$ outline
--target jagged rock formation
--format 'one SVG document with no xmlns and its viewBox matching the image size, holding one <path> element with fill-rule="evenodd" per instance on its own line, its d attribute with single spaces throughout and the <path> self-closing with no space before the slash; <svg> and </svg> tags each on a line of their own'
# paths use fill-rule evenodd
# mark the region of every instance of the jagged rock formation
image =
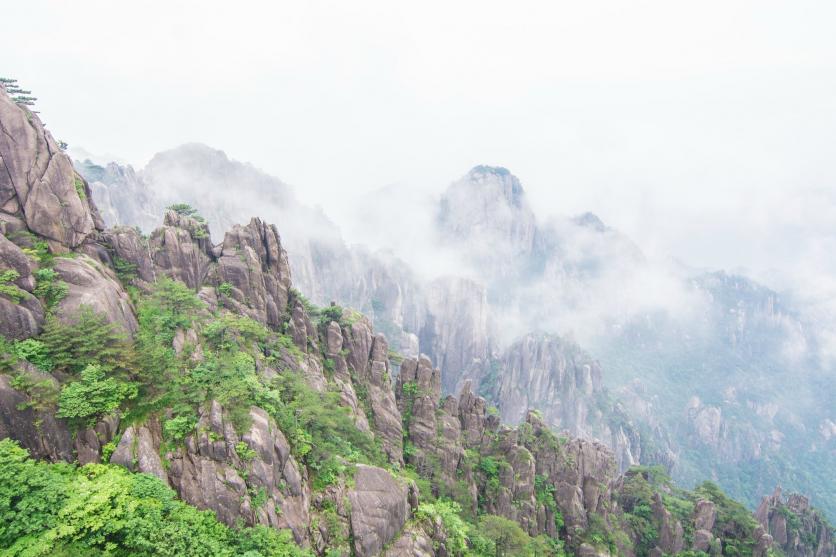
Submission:
<svg viewBox="0 0 836 557">
<path fill-rule="evenodd" d="M 539 335 L 529 334 L 508 347 L 499 358 L 492 360 L 488 370 L 479 378 L 481 391 L 492 400 L 497 401 L 502 422 L 514 424 L 522 422 L 529 410 L 538 410 L 546 424 L 558 430 L 566 430 L 575 436 L 601 439 L 613 449 L 620 470 L 642 462 L 641 434 L 622 406 L 612 402 L 603 382 L 601 366 L 574 343 L 553 335 Z M 653 462 L 660 462 L 655 454 Z"/>
<path fill-rule="evenodd" d="M 758 521 L 777 547 L 788 557 L 818 557 L 836 554 L 836 541 L 834 541 L 834 530 L 811 505 L 808 498 L 798 494 L 789 494 L 785 499 L 782 495 L 782 491 L 779 486 L 772 495 L 764 497 L 755 514 Z"/>
<path fill-rule="evenodd" d="M 7 233 L 28 230 L 65 249 L 78 247 L 92 233 L 103 228 L 103 222 L 91 200 L 91 191 L 86 182 L 76 174 L 69 158 L 63 154 L 50 133 L 45 130 L 39 118 L 29 110 L 18 106 L 3 92 L 0 96 L 0 117 L 2 136 L 0 143 L 0 220 L 4 222 Z"/>
<path fill-rule="evenodd" d="M 144 196 L 170 190 L 176 197 L 155 199 L 158 220 L 166 203 L 189 201 L 207 215 L 214 230 L 229 228 L 234 220 L 249 218 L 245 204 L 255 196 L 273 221 L 280 222 L 298 289 L 321 305 L 334 300 L 367 313 L 395 350 L 412 357 L 425 352 L 442 371 L 443 391 L 456 394 L 468 379 L 501 410 L 521 418 L 530 407 L 561 418 L 559 427 L 603 440 L 614 449 L 620 468 L 635 462 L 664 464 L 683 483 L 715 476 L 738 497 L 749 497 L 777 481 L 776 471 L 794 467 L 801 452 L 814 451 L 806 478 L 797 476 L 798 488 L 827 483 L 827 460 L 833 456 L 835 437 L 819 435 L 836 418 L 819 409 L 830 408 L 836 382 L 816 379 L 833 375 L 813 356 L 818 350 L 815 330 L 773 293 L 744 278 L 650 263 L 633 243 L 590 213 L 538 222 L 519 181 L 506 168 L 479 166 L 451 185 L 439 202 L 434 227 L 425 232 L 428 239 L 460 264 L 459 275 L 425 281 L 396 257 L 345 245 L 336 228 L 293 201 L 287 186 L 204 146 L 191 145 L 161 154 L 141 173 L 89 165 L 80 168 L 91 180 L 116 221 L 151 228 L 126 198 L 141 189 Z M 507 383 L 501 394 L 491 385 L 479 385 L 491 376 L 491 362 L 503 359 L 507 349 L 536 329 L 575 339 L 601 363 L 602 380 L 614 400 L 602 404 L 600 392 L 577 391 L 575 401 L 586 421 L 566 420 L 566 407 L 549 409 L 552 394 L 532 397 L 526 407 L 515 393 L 525 392 L 529 385 Z M 780 386 L 790 380 L 799 384 L 804 396 L 787 398 Z M 230 200 L 216 192 L 228 190 L 233 180 L 242 197 Z M 693 396 L 700 398 L 701 408 L 690 407 Z M 694 458 L 703 450 L 718 458 Z"/>
</svg>

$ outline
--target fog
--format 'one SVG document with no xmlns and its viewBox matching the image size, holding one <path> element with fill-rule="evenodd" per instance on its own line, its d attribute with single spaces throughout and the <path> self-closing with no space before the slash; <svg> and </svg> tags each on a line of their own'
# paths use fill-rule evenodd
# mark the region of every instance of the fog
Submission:
<svg viewBox="0 0 836 557">
<path fill-rule="evenodd" d="M 102 1 L 68 3 L 37 0 L 5 6 L 4 19 L 32 24 L 7 26 L 0 37 L 3 71 L 34 91 L 47 124 L 64 140 L 98 153 L 111 152 L 140 167 L 157 151 L 191 141 L 204 142 L 294 184 L 301 199 L 333 211 L 359 193 L 390 186 L 438 192 L 475 163 L 504 165 L 520 176 L 543 217 L 590 210 L 637 241 L 646 253 L 686 258 L 692 265 L 716 268 L 741 266 L 758 273 L 774 269 L 791 274 L 815 257 L 784 238 L 797 217 L 825 221 L 827 207 L 812 205 L 812 213 L 785 220 L 784 212 L 797 210 L 792 201 L 800 189 L 832 191 L 836 172 L 831 151 L 836 137 L 836 42 L 832 30 L 836 7 L 830 2 L 704 2 L 692 5 L 660 1 L 532 3 L 513 11 L 503 2 L 422 3 L 411 7 L 384 2 L 307 2 L 301 3 L 153 2 L 125 5 Z M 812 239 L 798 231 L 803 243 L 826 245 L 833 234 L 828 228 Z"/>
</svg>

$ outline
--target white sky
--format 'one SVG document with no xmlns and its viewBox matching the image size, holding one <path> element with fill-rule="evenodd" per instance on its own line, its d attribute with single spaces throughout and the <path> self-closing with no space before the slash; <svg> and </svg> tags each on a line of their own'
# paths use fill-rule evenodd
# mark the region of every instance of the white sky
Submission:
<svg viewBox="0 0 836 557">
<path fill-rule="evenodd" d="M 294 185 L 301 198 L 336 213 L 345 198 L 388 185 L 438 191 L 479 162 L 506 166 L 522 179 L 539 216 L 594 211 L 655 255 L 674 255 L 696 266 L 768 268 L 836 277 L 832 255 L 836 246 L 836 2 L 790 1 L 519 1 L 374 2 L 54 1 L 5 2 L 0 11 L 0 75 L 16 78 L 39 97 L 38 109 L 57 137 L 95 153 L 111 153 L 141 166 L 153 153 L 189 141 L 201 141 L 251 163 Z"/>
</svg>

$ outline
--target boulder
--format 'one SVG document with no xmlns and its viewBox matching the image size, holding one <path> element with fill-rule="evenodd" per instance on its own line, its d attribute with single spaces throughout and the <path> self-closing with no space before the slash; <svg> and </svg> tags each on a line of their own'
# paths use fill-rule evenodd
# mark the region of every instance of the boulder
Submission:
<svg viewBox="0 0 836 557">
<path fill-rule="evenodd" d="M 69 322 L 75 318 L 82 306 L 90 307 L 95 312 L 104 314 L 109 322 L 119 325 L 127 333 L 131 335 L 137 331 L 138 326 L 129 296 L 111 269 L 85 255 L 79 255 L 72 258 L 55 258 L 54 269 L 68 287 L 67 293 L 56 309 L 56 314 L 62 321 Z"/>
<path fill-rule="evenodd" d="M 116 449 L 111 456 L 110 462 L 127 468 L 132 471 L 154 475 L 167 483 L 168 475 L 163 465 L 159 454 L 159 435 L 154 435 L 149 427 L 143 426 L 129 426 L 124 432 Z"/>
<path fill-rule="evenodd" d="M 156 278 L 156 274 L 150 250 L 148 239 L 142 237 L 136 229 L 123 226 L 107 229 L 102 235 L 102 241 L 112 254 L 112 261 L 114 265 L 119 259 L 134 266 L 137 279 L 147 283 L 153 283 Z"/>
<path fill-rule="evenodd" d="M 355 486 L 349 493 L 349 500 L 351 507 L 350 521 L 355 553 L 358 557 L 368 557 L 379 554 L 383 549 L 401 530 L 409 515 L 408 489 L 385 470 L 377 467 L 362 465 L 358 465 L 355 474 Z"/>
<path fill-rule="evenodd" d="M 708 500 L 702 499 L 695 504 L 694 515 L 694 526 L 695 530 L 705 530 L 710 532 L 713 528 L 716 517 L 716 509 L 714 503 Z"/>
</svg>

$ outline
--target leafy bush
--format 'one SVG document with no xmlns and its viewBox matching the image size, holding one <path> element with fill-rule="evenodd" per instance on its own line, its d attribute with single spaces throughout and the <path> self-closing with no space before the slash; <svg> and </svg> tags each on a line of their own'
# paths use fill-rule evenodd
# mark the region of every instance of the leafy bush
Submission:
<svg viewBox="0 0 836 557">
<path fill-rule="evenodd" d="M 180 441 L 193 432 L 197 423 L 197 417 L 193 415 L 182 415 L 166 420 L 163 425 L 163 432 L 167 440 Z"/>
<path fill-rule="evenodd" d="M 20 277 L 19 271 L 9 269 L 0 273 L 0 294 L 7 296 L 16 303 L 18 303 L 24 298 L 25 293 L 13 283 Z"/>
<path fill-rule="evenodd" d="M 113 256 L 113 265 L 116 275 L 123 284 L 128 285 L 132 283 L 137 277 L 137 266 L 121 257 L 117 256 Z"/>
<path fill-rule="evenodd" d="M 494 515 L 484 515 L 479 522 L 479 531 L 481 535 L 490 540 L 495 548 L 495 555 L 500 556 L 506 556 L 521 555 L 530 542 L 530 538 L 517 523 L 503 517 Z"/>
<path fill-rule="evenodd" d="M 54 257 L 52 254 L 46 241 L 38 240 L 33 242 L 33 248 L 22 248 L 22 251 L 28 256 L 36 259 L 41 267 L 51 267 Z M 37 238 L 36 236 L 32 235 L 31 238 Z"/>
<path fill-rule="evenodd" d="M 102 417 L 112 413 L 127 399 L 134 398 L 137 394 L 137 388 L 135 384 L 123 382 L 111 377 L 106 377 L 105 371 L 98 365 L 90 364 L 81 373 L 81 379 L 64 386 L 61 392 L 59 400 L 59 409 L 55 416 L 69 419 L 78 424 L 91 426 Z"/>
<path fill-rule="evenodd" d="M 233 288 L 232 284 L 228 282 L 222 282 L 218 287 L 218 293 L 223 296 L 228 296 L 232 293 Z"/>
<path fill-rule="evenodd" d="M 257 454 L 255 450 L 251 449 L 246 442 L 241 441 L 237 443 L 235 447 L 235 451 L 241 460 L 248 462 L 253 460 Z"/>
<path fill-rule="evenodd" d="M 385 466 L 387 461 L 372 436 L 358 429 L 349 413 L 348 409 L 341 405 L 339 393 L 329 391 L 321 393 L 312 389 L 298 373 L 285 372 L 273 379 L 272 390 L 263 393 L 263 398 L 257 404 L 268 411 L 288 438 L 294 453 L 316 475 L 324 475 L 324 481 L 319 481 L 316 485 L 323 487 L 332 483 L 338 475 L 349 470 L 342 462 L 357 462 Z"/>
<path fill-rule="evenodd" d="M 41 268 L 35 272 L 36 282 L 35 295 L 44 301 L 45 307 L 49 310 L 54 309 L 60 301 L 64 299 L 68 291 L 67 284 L 59 280 L 57 272 L 50 268 Z"/>
<path fill-rule="evenodd" d="M 13 349 L 15 356 L 32 364 L 42 371 L 49 372 L 53 369 L 54 363 L 51 358 L 48 349 L 44 343 L 33 338 L 26 339 L 14 342 Z"/>
<path fill-rule="evenodd" d="M 439 500 L 433 503 L 421 503 L 415 512 L 415 519 L 421 521 L 427 521 L 431 526 L 438 522 L 442 523 L 446 536 L 446 549 L 452 555 L 457 556 L 466 554 L 468 546 L 468 526 L 460 516 L 461 508 L 457 503 L 445 500 Z"/>
<path fill-rule="evenodd" d="M 87 200 L 84 184 L 81 178 L 74 174 L 73 180 L 74 186 L 79 198 L 83 201 Z"/>
<path fill-rule="evenodd" d="M 80 468 L 65 463 L 49 464 L 34 461 L 11 440 L 0 440 L 0 543 L 0 554 L 12 556 L 81 555 L 146 556 L 195 556 L 300 557 L 312 555 L 294 544 L 288 531 L 280 531 L 265 527 L 233 529 L 221 524 L 210 511 L 200 511 L 177 500 L 173 491 L 153 476 L 131 473 L 119 466 L 91 464 Z"/>
</svg>

